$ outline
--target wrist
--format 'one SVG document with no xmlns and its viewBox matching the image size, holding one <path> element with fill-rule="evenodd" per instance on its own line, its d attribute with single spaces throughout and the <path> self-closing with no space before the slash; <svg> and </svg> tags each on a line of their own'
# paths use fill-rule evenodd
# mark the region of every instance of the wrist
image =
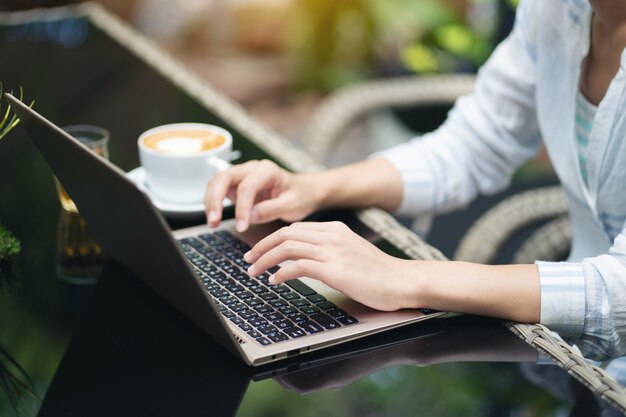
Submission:
<svg viewBox="0 0 626 417">
<path fill-rule="evenodd" d="M 304 174 L 300 177 L 303 181 L 304 189 L 308 192 L 312 202 L 313 208 L 312 206 L 313 211 L 332 207 L 336 205 L 333 201 L 333 196 L 335 191 L 333 187 L 335 182 L 332 177 L 332 172 L 325 171 Z"/>
<path fill-rule="evenodd" d="M 430 275 L 427 271 L 429 267 L 428 264 L 432 261 L 423 261 L 399 259 L 400 264 L 398 269 L 400 280 L 400 286 L 398 290 L 398 301 L 401 308 L 411 309 L 420 308 L 432 308 L 428 303 L 429 296 L 428 295 L 430 290 L 429 286 L 430 280 L 426 279 Z"/>
</svg>

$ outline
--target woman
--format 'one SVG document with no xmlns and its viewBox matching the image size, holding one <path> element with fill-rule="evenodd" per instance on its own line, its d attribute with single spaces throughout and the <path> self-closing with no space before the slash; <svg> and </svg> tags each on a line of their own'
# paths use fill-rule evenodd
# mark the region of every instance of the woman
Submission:
<svg viewBox="0 0 626 417">
<path fill-rule="evenodd" d="M 421 307 L 491 316 L 522 322 L 540 322 L 580 344 L 599 336 L 603 342 L 595 349 L 613 357 L 626 352 L 622 339 L 626 334 L 626 148 L 626 53 L 626 2 L 614 0 L 526 0 L 520 5 L 512 34 L 499 46 L 479 73 L 474 94 L 459 99 L 444 125 L 434 132 L 354 165 L 312 174 L 291 174 L 266 161 L 253 161 L 234 167 L 215 178 L 208 186 L 206 196 L 208 223 L 217 227 L 222 213 L 221 202 L 226 195 L 236 200 L 237 229 L 244 231 L 250 224 L 279 219 L 296 222 L 319 208 L 344 206 L 357 207 L 376 206 L 391 211 L 414 215 L 423 211 L 444 212 L 467 204 L 479 193 L 493 193 L 507 186 L 516 167 L 536 154 L 543 140 L 568 197 L 574 233 L 570 262 L 493 266 L 459 262 L 409 261 L 389 257 L 339 223 L 294 223 L 258 243 L 245 257 L 253 265 L 249 273 L 256 274 L 287 259 L 295 260 L 274 275 L 276 284 L 302 275 L 319 279 L 356 300 L 380 310 Z"/>
</svg>

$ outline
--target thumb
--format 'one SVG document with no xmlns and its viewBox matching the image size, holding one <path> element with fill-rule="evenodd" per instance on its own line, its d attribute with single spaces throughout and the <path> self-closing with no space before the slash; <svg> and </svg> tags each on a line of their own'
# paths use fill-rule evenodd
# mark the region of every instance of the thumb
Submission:
<svg viewBox="0 0 626 417">
<path fill-rule="evenodd" d="M 293 215 L 294 208 L 289 204 L 289 200 L 284 193 L 275 198 L 262 201 L 254 205 L 251 214 L 251 223 L 264 223 L 285 217 L 290 217 L 289 214 Z"/>
</svg>

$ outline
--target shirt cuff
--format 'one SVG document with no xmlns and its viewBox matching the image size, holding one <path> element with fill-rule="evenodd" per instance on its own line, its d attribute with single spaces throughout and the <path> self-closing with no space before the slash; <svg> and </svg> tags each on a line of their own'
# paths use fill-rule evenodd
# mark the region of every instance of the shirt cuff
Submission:
<svg viewBox="0 0 626 417">
<path fill-rule="evenodd" d="M 399 208 L 393 213 L 402 216 L 415 216 L 420 213 L 433 211 L 434 207 L 435 191 L 435 172 L 430 162 L 426 151 L 420 143 L 421 139 L 417 139 L 408 143 L 397 146 L 385 151 L 375 153 L 370 157 L 381 157 L 391 163 L 400 173 L 403 185 L 403 196 Z"/>
<path fill-rule="evenodd" d="M 585 279 L 582 264 L 565 262 L 535 262 L 539 269 L 541 290 L 541 317 L 540 322 L 563 337 L 570 338 L 577 338 L 582 334 L 585 317 Z"/>
</svg>

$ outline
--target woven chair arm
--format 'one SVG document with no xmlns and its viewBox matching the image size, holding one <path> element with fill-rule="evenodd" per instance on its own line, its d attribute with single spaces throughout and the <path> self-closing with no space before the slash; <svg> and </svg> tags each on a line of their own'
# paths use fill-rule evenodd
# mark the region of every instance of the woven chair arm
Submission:
<svg viewBox="0 0 626 417">
<path fill-rule="evenodd" d="M 321 104 L 313 115 L 305 129 L 305 144 L 310 155 L 318 162 L 323 161 L 346 128 L 361 116 L 373 110 L 392 107 L 402 107 L 431 104 L 444 104 L 453 103 L 459 96 L 472 92 L 475 76 L 471 75 L 438 75 L 421 77 L 413 76 L 371 81 L 344 88 L 331 95 Z"/>
<path fill-rule="evenodd" d="M 568 212 L 566 197 L 560 187 L 554 186 L 520 193 L 500 203 L 485 213 L 467 232 L 460 242 L 453 259 L 481 263 L 491 263 L 502 247 L 516 232 L 533 223 L 564 215 Z"/>
<path fill-rule="evenodd" d="M 544 225 L 534 232 L 522 245 L 516 252 L 513 258 L 513 264 L 527 264 L 532 263 L 537 260 L 552 261 L 561 261 L 568 254 L 571 247 L 572 235 L 572 230 L 569 216 L 564 215 L 555 219 Z"/>
</svg>

